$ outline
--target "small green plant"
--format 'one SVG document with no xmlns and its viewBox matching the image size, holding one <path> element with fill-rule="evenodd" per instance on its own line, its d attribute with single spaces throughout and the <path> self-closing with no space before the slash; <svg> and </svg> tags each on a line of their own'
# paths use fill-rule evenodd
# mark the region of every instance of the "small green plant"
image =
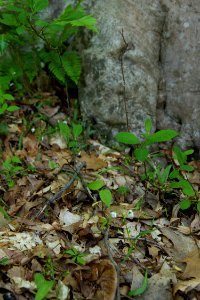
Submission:
<svg viewBox="0 0 200 300">
<path fill-rule="evenodd" d="M 126 186 L 120 186 L 117 190 L 118 193 L 122 195 L 126 196 L 130 193 L 130 189 Z"/>
<path fill-rule="evenodd" d="M 14 97 L 10 94 L 4 93 L 3 90 L 0 90 L 0 115 L 4 114 L 6 112 L 13 112 L 19 109 L 19 107 L 15 105 L 10 105 L 7 103 L 14 100 Z"/>
<path fill-rule="evenodd" d="M 55 270 L 52 258 L 50 257 L 48 257 L 45 263 L 45 274 L 46 276 L 52 278 L 50 279 L 54 279 L 55 271 Z"/>
<path fill-rule="evenodd" d="M 33 81 L 39 74 L 44 66 L 47 66 L 50 71 L 61 84 L 66 85 L 66 80 L 70 79 L 77 85 L 80 76 L 81 68 L 81 63 L 79 55 L 74 51 L 69 50 L 65 41 L 70 41 L 77 33 L 79 28 L 84 27 L 96 32 L 95 25 L 96 21 L 92 16 L 85 13 L 79 2 L 76 6 L 68 5 L 62 13 L 57 18 L 45 20 L 40 17 L 48 6 L 48 0 L 24 0 L 20 1 L 14 0 L 2 0 L 0 14 L 0 48 L 1 60 L 0 89 L 4 91 L 9 90 L 12 84 L 12 89 L 19 91 L 25 89 L 29 93 L 33 87 L 31 85 Z"/>
<path fill-rule="evenodd" d="M 81 265 L 85 265 L 86 261 L 85 261 L 84 257 L 88 255 L 84 253 L 81 253 L 77 250 L 74 248 L 70 248 L 72 249 L 66 250 L 65 249 L 64 253 L 69 255 L 71 257 L 72 261 L 76 263 Z"/>
<path fill-rule="evenodd" d="M 3 176 L 4 176 L 9 188 L 11 188 L 14 186 L 14 182 L 12 178 L 17 175 L 22 173 L 21 172 L 23 171 L 22 162 L 19 157 L 15 156 L 12 156 L 12 157 L 5 160 L 2 164 L 2 170 Z"/>
<path fill-rule="evenodd" d="M 159 164 L 155 164 L 155 158 L 161 156 L 161 153 L 150 153 L 150 146 L 155 143 L 157 143 L 169 141 L 177 136 L 179 134 L 173 130 L 161 130 L 155 133 L 151 133 L 152 127 L 152 123 L 150 119 L 145 120 L 145 132 L 142 139 L 140 139 L 132 133 L 128 132 L 121 132 L 116 135 L 117 141 L 128 145 L 134 145 L 135 147 L 133 154 L 133 158 L 142 163 L 144 167 L 144 172 L 141 176 L 142 180 L 149 183 L 153 188 L 159 192 L 160 197 L 162 197 L 166 191 L 171 192 L 181 189 L 185 197 L 180 203 L 181 209 L 186 209 L 190 207 L 192 203 L 196 203 L 197 210 L 200 211 L 200 203 L 198 199 L 195 191 L 192 185 L 187 178 L 187 172 L 194 172 L 194 167 L 187 163 L 188 156 L 192 154 L 193 150 L 191 149 L 183 151 L 176 145 L 173 146 L 173 154 L 171 158 L 170 156 L 171 163 L 165 167 L 161 167 Z"/>
<path fill-rule="evenodd" d="M 94 191 L 98 191 L 101 200 L 107 207 L 111 207 L 110 206 L 112 202 L 112 194 L 109 189 L 103 187 L 105 186 L 105 185 L 103 181 L 98 179 L 92 182 L 88 183 L 87 187 L 91 190 Z"/>
<path fill-rule="evenodd" d="M 65 139 L 67 144 L 74 154 L 77 154 L 83 146 L 81 142 L 80 143 L 80 138 L 83 131 L 83 127 L 82 126 L 80 123 L 72 123 L 72 125 L 70 126 L 66 123 L 68 122 L 62 121 L 64 122 L 59 122 L 58 127 L 59 125 L 59 130 L 61 134 L 64 138 Z"/>
<path fill-rule="evenodd" d="M 52 290 L 55 283 L 56 282 L 52 280 L 50 281 L 45 280 L 43 274 L 39 273 L 35 273 L 34 276 L 34 280 L 37 287 L 37 292 L 34 299 L 37 300 L 41 300 L 45 299 L 49 292 Z"/>
<path fill-rule="evenodd" d="M 9 188 L 12 188 L 15 184 L 13 177 L 17 176 L 18 175 L 25 175 L 29 172 L 35 171 L 34 170 L 34 168 L 30 165 L 25 168 L 24 168 L 23 164 L 21 160 L 18 156 L 13 156 L 7 159 L 2 163 L 1 176 L 5 179 L 7 184 Z"/>
</svg>

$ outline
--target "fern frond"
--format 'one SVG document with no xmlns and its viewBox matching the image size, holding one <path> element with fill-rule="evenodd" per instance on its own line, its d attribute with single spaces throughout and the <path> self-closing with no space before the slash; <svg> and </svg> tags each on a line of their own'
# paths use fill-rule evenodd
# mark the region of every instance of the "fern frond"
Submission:
<svg viewBox="0 0 200 300">
<path fill-rule="evenodd" d="M 68 76 L 77 84 L 81 73 L 81 60 L 79 55 L 75 52 L 71 51 L 72 52 L 65 52 L 62 57 L 62 63 L 65 71 Z"/>
<path fill-rule="evenodd" d="M 49 55 L 50 61 L 49 66 L 48 64 L 49 69 L 57 79 L 63 83 L 65 83 L 65 78 L 64 71 L 62 65 L 61 59 L 58 53 L 52 51 L 48 53 L 50 54 Z"/>
</svg>

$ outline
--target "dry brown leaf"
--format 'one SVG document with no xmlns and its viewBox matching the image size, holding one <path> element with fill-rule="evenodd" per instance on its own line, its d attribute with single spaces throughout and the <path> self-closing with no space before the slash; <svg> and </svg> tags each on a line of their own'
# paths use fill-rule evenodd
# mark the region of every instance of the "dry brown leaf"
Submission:
<svg viewBox="0 0 200 300">
<path fill-rule="evenodd" d="M 39 144 L 37 139 L 34 135 L 30 134 L 29 135 L 23 138 L 23 146 L 25 150 L 26 150 L 29 156 L 36 156 L 38 153 L 38 146 Z"/>
<path fill-rule="evenodd" d="M 186 263 L 186 267 L 184 272 L 181 277 L 183 279 L 189 279 L 194 278 L 200 280 L 200 258 L 199 249 L 188 254 L 188 256 L 181 261 Z"/>
<path fill-rule="evenodd" d="M 160 230 L 164 236 L 168 238 L 168 239 L 171 243 L 171 247 L 167 244 L 164 245 L 165 250 L 168 254 L 170 256 L 176 261 L 179 262 L 190 253 L 193 251 L 197 250 L 197 246 L 194 240 L 191 236 L 187 236 L 173 229 L 165 227 L 166 228 L 160 228 Z"/>
<path fill-rule="evenodd" d="M 195 289 L 198 291 L 200 291 L 200 283 L 198 278 L 198 280 L 196 279 L 192 279 L 184 281 L 180 281 L 174 286 L 173 291 L 174 296 L 178 291 L 181 291 L 187 294 L 189 292 Z M 192 299 L 196 299 L 198 298 L 194 298 Z M 181 299 L 183 299 L 182 297 Z"/>
<path fill-rule="evenodd" d="M 81 154 L 81 158 L 80 156 L 79 161 L 84 162 L 86 162 L 86 169 L 97 170 L 101 169 L 102 168 L 107 167 L 107 163 L 98 157 L 97 157 L 95 153 L 87 154 L 86 152 L 82 151 Z"/>
<path fill-rule="evenodd" d="M 99 289 L 97 290 L 93 299 L 98 300 L 114 300 L 117 286 L 117 274 L 115 268 L 112 263 L 108 260 L 106 259 L 102 259 L 92 264 L 92 266 L 91 266 L 94 271 L 95 268 L 95 274 L 97 274 L 97 283 L 99 287 Z"/>
</svg>

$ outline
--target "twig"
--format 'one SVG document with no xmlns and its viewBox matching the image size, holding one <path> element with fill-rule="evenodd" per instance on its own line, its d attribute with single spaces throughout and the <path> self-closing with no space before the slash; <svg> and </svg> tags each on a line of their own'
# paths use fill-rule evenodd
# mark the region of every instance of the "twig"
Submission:
<svg viewBox="0 0 200 300">
<path fill-rule="evenodd" d="M 107 228 L 104 232 L 103 230 L 104 238 L 104 242 L 106 246 L 108 252 L 108 256 L 110 260 L 114 266 L 116 270 L 117 276 L 117 281 L 116 296 L 116 300 L 120 300 L 121 299 L 120 292 L 119 284 L 120 274 L 120 270 L 117 264 L 113 258 L 110 248 L 109 240 L 108 235 L 109 228 Z"/>
<path fill-rule="evenodd" d="M 49 199 L 41 210 L 37 213 L 36 217 L 38 218 L 48 206 L 54 203 L 59 199 L 60 199 L 62 195 L 73 183 L 77 178 L 77 177 L 79 174 L 81 169 L 85 166 L 85 162 L 83 163 L 78 164 L 76 168 L 75 169 L 75 174 L 73 176 L 66 185 L 62 188 L 53 196 Z"/>
<path fill-rule="evenodd" d="M 120 54 L 119 59 L 120 59 L 121 69 L 123 84 L 123 97 L 125 112 L 126 119 L 126 123 L 127 131 L 129 131 L 129 127 L 128 112 L 127 107 L 126 90 L 126 83 L 125 79 L 124 70 L 123 57 L 125 53 L 129 50 L 129 46 L 125 39 L 123 31 L 123 27 L 121 33 L 121 34 L 123 41 L 124 44 L 120 50 Z"/>
</svg>

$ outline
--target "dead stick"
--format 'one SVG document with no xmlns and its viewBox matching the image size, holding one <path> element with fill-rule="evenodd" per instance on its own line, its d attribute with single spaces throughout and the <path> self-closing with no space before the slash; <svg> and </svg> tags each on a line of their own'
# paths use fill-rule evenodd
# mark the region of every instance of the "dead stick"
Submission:
<svg viewBox="0 0 200 300">
<path fill-rule="evenodd" d="M 75 169 L 75 174 L 73 176 L 65 186 L 64 184 L 64 187 L 60 189 L 57 193 L 48 200 L 42 209 L 43 210 L 40 210 L 36 216 L 38 218 L 46 208 L 50 205 L 54 203 L 59 199 L 60 199 L 62 195 L 66 190 L 70 188 L 70 187 L 77 178 L 78 175 L 81 169 L 85 166 L 85 161 L 84 163 L 80 163 Z"/>
</svg>

